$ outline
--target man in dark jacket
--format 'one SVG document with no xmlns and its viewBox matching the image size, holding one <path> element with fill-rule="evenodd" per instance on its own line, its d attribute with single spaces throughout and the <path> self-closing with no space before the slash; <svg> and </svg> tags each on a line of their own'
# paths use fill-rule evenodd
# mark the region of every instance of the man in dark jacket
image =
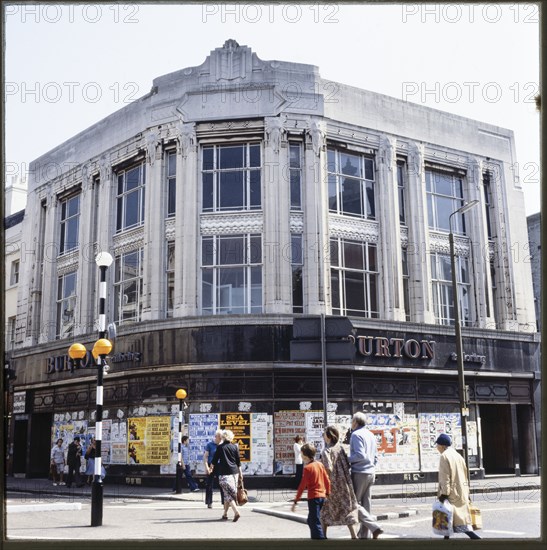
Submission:
<svg viewBox="0 0 547 550">
<path fill-rule="evenodd" d="M 82 449 L 80 443 L 80 437 L 75 435 L 73 442 L 68 446 L 67 457 L 68 472 L 67 481 L 67 487 L 71 487 L 74 480 L 77 487 L 81 487 L 85 484 L 81 483 L 80 474 L 81 461 Z"/>
</svg>

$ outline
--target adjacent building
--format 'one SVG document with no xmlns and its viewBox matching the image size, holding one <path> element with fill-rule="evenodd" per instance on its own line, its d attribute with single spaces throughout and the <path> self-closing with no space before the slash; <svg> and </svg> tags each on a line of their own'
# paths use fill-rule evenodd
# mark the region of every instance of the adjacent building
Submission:
<svg viewBox="0 0 547 550">
<path fill-rule="evenodd" d="M 465 378 L 469 396 L 468 438 L 472 473 L 538 473 L 540 404 L 539 347 L 530 264 L 523 260 L 528 242 L 522 184 L 511 168 L 516 161 L 513 131 L 320 78 L 317 66 L 260 59 L 250 48 L 229 39 L 200 65 L 155 78 L 150 92 L 32 162 L 23 229 L 27 249 L 21 261 L 14 357 L 13 473 L 35 476 L 47 472 L 51 438 L 93 433 L 96 375 L 90 356 L 76 369 L 67 356 L 68 347 L 78 340 L 90 349 L 97 337 L 98 277 L 95 254 L 107 250 L 115 259 L 108 271 L 107 320 L 118 328 L 104 387 L 105 427 L 103 449 L 110 479 L 166 478 L 174 473 L 179 387 L 186 388 L 185 428 L 190 434 L 192 459 L 199 473 L 202 448 L 219 424 L 235 430 L 247 473 L 264 481 L 292 474 L 292 439 L 298 432 L 309 441 L 321 441 L 323 398 L 321 361 L 299 359 L 292 349 L 294 320 L 319 315 L 347 317 L 354 327 L 345 342 L 355 342 L 350 357 L 328 356 L 328 416 L 346 434 L 352 412 L 364 410 L 379 443 L 381 480 L 426 478 L 437 471 L 438 455 L 432 442 L 440 431 L 452 433 L 457 447 L 462 447 L 449 245 L 450 217 L 455 238 L 458 296 L 463 328 Z M 463 215 L 449 216 L 472 199 L 479 204 Z"/>
</svg>

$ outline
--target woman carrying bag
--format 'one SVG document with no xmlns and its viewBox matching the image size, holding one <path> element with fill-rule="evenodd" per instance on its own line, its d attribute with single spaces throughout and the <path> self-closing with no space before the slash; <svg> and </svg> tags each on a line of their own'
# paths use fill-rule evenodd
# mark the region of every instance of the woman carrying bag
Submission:
<svg viewBox="0 0 547 550">
<path fill-rule="evenodd" d="M 224 501 L 224 513 L 221 519 L 224 521 L 228 520 L 228 509 L 231 507 L 234 513 L 233 522 L 237 522 L 240 517 L 237 504 L 238 482 L 243 480 L 238 446 L 232 443 L 235 434 L 230 430 L 224 430 L 222 433 L 222 441 L 216 450 L 212 461 L 212 465 L 214 474 L 219 476 L 219 484 L 223 493 Z"/>
</svg>

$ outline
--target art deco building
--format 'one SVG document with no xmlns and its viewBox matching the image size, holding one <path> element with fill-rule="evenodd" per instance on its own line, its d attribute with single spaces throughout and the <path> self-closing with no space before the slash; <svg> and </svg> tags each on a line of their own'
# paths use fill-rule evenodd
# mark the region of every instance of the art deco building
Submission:
<svg viewBox="0 0 547 550">
<path fill-rule="evenodd" d="M 150 92 L 32 162 L 23 234 L 14 361 L 17 376 L 12 420 L 13 472 L 34 476 L 47 472 L 51 437 L 92 430 L 94 424 L 96 373 L 90 358 L 72 372 L 66 350 L 76 340 L 90 348 L 97 337 L 98 279 L 95 253 L 106 250 L 115 258 L 108 274 L 107 319 L 118 327 L 104 388 L 105 417 L 109 424 L 103 438 L 109 479 L 166 477 L 174 472 L 173 433 L 166 452 L 150 426 L 166 417 L 175 429 L 176 388 L 188 389 L 185 418 L 192 442 L 191 455 L 199 472 L 201 448 L 218 425 L 235 428 L 247 472 L 263 479 L 292 472 L 292 437 L 300 432 L 308 441 L 320 441 L 323 414 L 321 361 L 300 359 L 292 352 L 293 320 L 322 314 L 349 318 L 353 326 L 354 352 L 348 360 L 328 358 L 328 418 L 346 432 L 352 412 L 365 411 L 381 452 L 379 479 L 416 479 L 437 471 L 438 456 L 431 442 L 439 431 L 449 432 L 462 447 L 449 244 L 449 215 L 474 199 L 478 206 L 452 217 L 469 407 L 468 438 L 472 473 L 537 473 L 539 461 L 539 348 L 530 265 L 524 260 L 527 231 L 522 187 L 512 168 L 516 161 L 513 131 L 320 78 L 317 66 L 261 59 L 248 48 L 230 40 L 210 53 L 203 64 L 156 78 Z M 131 439 L 140 428 L 145 437 Z"/>
</svg>

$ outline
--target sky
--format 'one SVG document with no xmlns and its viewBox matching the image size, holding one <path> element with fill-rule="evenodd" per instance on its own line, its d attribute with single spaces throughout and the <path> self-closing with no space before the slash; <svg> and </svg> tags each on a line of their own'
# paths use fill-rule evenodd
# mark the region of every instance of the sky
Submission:
<svg viewBox="0 0 547 550">
<path fill-rule="evenodd" d="M 262 60 L 279 60 L 316 65 L 323 78 L 431 107 L 514 130 L 516 143 L 518 170 L 525 196 L 526 215 L 530 215 L 540 210 L 539 159 L 540 116 L 535 107 L 534 97 L 539 91 L 539 12 L 535 4 L 282 4 L 155 4 L 59 4 L 3 5 L 5 26 L 5 141 L 5 177 L 8 184 L 13 176 L 25 176 L 30 162 L 105 117 L 149 92 L 154 78 L 187 67 L 202 65 L 209 53 L 230 38 L 250 47 Z"/>
</svg>

